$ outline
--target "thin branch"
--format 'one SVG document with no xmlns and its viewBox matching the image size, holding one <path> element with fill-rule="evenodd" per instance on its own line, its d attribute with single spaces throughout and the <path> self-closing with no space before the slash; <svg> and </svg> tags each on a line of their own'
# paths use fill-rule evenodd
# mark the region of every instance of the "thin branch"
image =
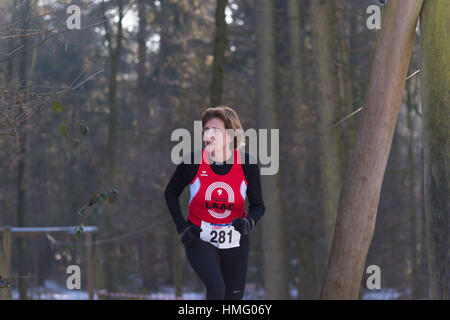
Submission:
<svg viewBox="0 0 450 320">
<path fill-rule="evenodd" d="M 14 22 L 8 26 L 4 27 L 1 30 L 0 28 L 0 32 L 4 31 L 8 31 L 8 29 L 15 25 L 19 24 L 28 19 L 29 20 L 36 18 L 38 18 L 43 17 L 48 15 L 52 15 L 53 11 L 50 11 L 50 12 L 39 15 L 28 17 L 26 17 L 20 20 Z M 27 1 L 29 0 L 24 0 Z"/>
<path fill-rule="evenodd" d="M 9 56 L 14 53 L 18 50 L 24 46 L 24 44 L 22 44 L 15 49 L 9 53 L 5 53 L 0 50 L 0 53 L 3 55 Z"/>
<path fill-rule="evenodd" d="M 354 115 L 359 112 L 363 109 L 362 105 L 361 107 L 351 113 L 344 118 L 338 121 L 334 124 L 328 127 L 324 130 L 320 132 L 319 131 L 319 135 L 322 135 L 326 133 L 335 127 L 339 125 Z"/>
<path fill-rule="evenodd" d="M 30 96 L 34 96 L 42 98 L 45 96 L 54 96 L 59 95 L 65 92 L 75 90 L 81 86 L 88 81 L 92 79 L 105 70 L 101 69 L 88 76 L 79 83 L 74 86 L 74 83 L 81 75 L 84 71 L 74 80 L 72 82 L 69 86 L 61 89 L 57 91 L 43 92 L 35 92 L 31 90 L 31 87 L 23 88 L 15 90 L 10 90 L 0 89 L 0 95 L 22 94 L 26 94 Z M 50 88 L 49 86 L 45 88 Z"/>
<path fill-rule="evenodd" d="M 416 71 L 412 74 L 405 79 L 407 80 L 409 79 L 421 71 L 420 69 Z"/>
<path fill-rule="evenodd" d="M 361 106 L 361 107 L 351 113 L 344 118 L 338 121 L 334 124 L 328 127 L 324 130 L 321 132 L 319 132 L 319 135 L 322 135 L 329 131 L 335 127 L 339 125 L 354 115 L 359 112 L 363 109 L 363 106 Z M 412 75 L 407 76 L 406 80 L 410 79 L 412 77 L 420 72 L 420 69 L 418 69 L 418 70 L 411 74 Z"/>
<path fill-rule="evenodd" d="M 18 150 L 19 148 L 19 137 L 16 126 L 15 127 L 14 121 L 11 120 L 9 116 L 5 113 L 1 111 L 0 110 L 1 115 L 2 113 L 4 117 L 10 122 L 12 127 L 14 130 L 16 138 L 16 144 Z"/>
</svg>

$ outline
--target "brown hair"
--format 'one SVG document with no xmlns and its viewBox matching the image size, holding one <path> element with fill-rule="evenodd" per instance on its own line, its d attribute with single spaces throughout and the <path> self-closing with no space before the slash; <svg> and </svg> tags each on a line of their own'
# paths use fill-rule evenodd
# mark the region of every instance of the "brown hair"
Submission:
<svg viewBox="0 0 450 320">
<path fill-rule="evenodd" d="M 202 127 L 203 131 L 204 129 L 205 123 L 214 118 L 220 118 L 224 123 L 225 129 L 233 129 L 239 131 L 235 131 L 235 135 L 233 139 L 234 141 L 234 149 L 237 149 L 245 145 L 245 142 L 243 134 L 243 129 L 241 123 L 237 114 L 231 107 L 223 106 L 219 106 L 215 107 L 211 107 L 206 109 L 201 115 Z"/>
</svg>

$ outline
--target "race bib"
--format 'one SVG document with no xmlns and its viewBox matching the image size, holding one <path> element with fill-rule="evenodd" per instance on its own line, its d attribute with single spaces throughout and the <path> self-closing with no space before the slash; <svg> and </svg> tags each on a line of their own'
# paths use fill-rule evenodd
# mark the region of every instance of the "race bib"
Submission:
<svg viewBox="0 0 450 320">
<path fill-rule="evenodd" d="M 226 249 L 240 246 L 239 241 L 241 236 L 239 232 L 235 230 L 231 223 L 227 224 L 218 224 L 208 223 L 202 220 L 201 227 L 202 231 L 200 234 L 200 238 L 204 241 L 208 242 L 220 249 Z"/>
</svg>

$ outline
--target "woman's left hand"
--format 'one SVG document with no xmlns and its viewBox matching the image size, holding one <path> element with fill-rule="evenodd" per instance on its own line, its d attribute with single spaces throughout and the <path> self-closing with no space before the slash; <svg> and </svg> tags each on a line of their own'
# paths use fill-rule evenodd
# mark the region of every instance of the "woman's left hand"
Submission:
<svg viewBox="0 0 450 320">
<path fill-rule="evenodd" d="M 239 217 L 240 218 L 236 218 L 232 221 L 232 225 L 235 229 L 236 230 L 244 236 L 249 234 L 250 230 L 252 229 L 254 225 L 253 220 L 247 218 L 243 218 Z"/>
</svg>

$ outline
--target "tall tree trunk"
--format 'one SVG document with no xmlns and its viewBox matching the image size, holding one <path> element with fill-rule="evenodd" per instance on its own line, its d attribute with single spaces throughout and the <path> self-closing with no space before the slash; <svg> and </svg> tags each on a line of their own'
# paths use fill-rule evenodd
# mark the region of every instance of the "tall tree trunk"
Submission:
<svg viewBox="0 0 450 320">
<path fill-rule="evenodd" d="M 155 265 L 153 260 L 154 254 L 154 250 L 149 243 L 154 243 L 154 237 L 150 231 L 149 233 L 145 233 L 143 237 L 141 237 L 139 244 L 139 253 L 140 271 L 143 282 L 143 288 L 148 290 L 152 290 L 156 288 Z"/>
<path fill-rule="evenodd" d="M 388 1 L 383 13 L 382 26 L 378 36 L 371 68 L 364 106 L 361 117 L 351 163 L 346 175 L 340 198 L 335 231 L 327 269 L 322 288 L 321 299 L 357 299 L 368 250 L 373 236 L 380 191 L 401 103 L 409 63 L 413 46 L 416 26 L 423 0 L 410 1 Z"/>
<path fill-rule="evenodd" d="M 296 142 L 301 143 L 304 139 L 305 131 L 304 126 L 305 112 L 301 112 L 305 99 L 304 97 L 305 93 L 304 86 L 305 88 L 302 60 L 304 59 L 301 33 L 300 12 L 300 3 L 296 0 L 289 0 L 288 3 L 289 38 L 289 48 L 290 64 L 291 68 L 290 72 L 292 81 L 291 86 L 291 90 L 293 98 L 293 108 L 292 113 L 294 116 Z M 299 170 L 300 176 L 303 177 L 304 173 L 304 166 L 303 161 L 297 164 L 303 170 Z"/>
<path fill-rule="evenodd" d="M 420 21 L 421 41 L 422 101 L 424 120 L 423 134 L 424 142 L 424 184 L 428 250 L 430 291 L 432 299 L 442 299 L 446 300 L 450 298 L 450 239 L 449 235 L 450 221 L 449 183 L 450 179 L 450 7 L 448 1 L 442 0 L 427 1 L 424 4 Z"/>
<path fill-rule="evenodd" d="M 171 244 L 172 250 L 172 269 L 173 281 L 175 289 L 175 297 L 181 297 L 183 292 L 182 293 L 183 273 L 182 255 L 181 253 L 183 249 L 178 237 L 173 237 L 169 240 L 173 243 Z M 176 230 L 174 230 L 173 233 L 176 234 Z"/>
<path fill-rule="evenodd" d="M 109 62 L 108 95 L 109 112 L 108 123 L 108 133 L 106 151 L 106 176 L 105 181 L 107 188 L 112 188 L 114 183 L 115 173 L 116 126 L 117 118 L 117 72 L 121 54 L 122 44 L 122 34 L 123 4 L 123 0 L 117 0 L 117 6 L 119 17 L 115 42 L 115 49 L 112 41 L 113 31 L 110 30 L 107 20 L 104 25 L 105 29 L 105 37 L 108 42 Z M 114 244 L 113 242 L 108 242 L 103 246 L 104 252 L 104 276 L 105 286 L 108 291 L 115 291 L 115 283 L 116 275 L 115 271 Z M 107 238 L 114 236 L 114 231 L 112 217 L 112 210 L 102 215 L 103 223 L 103 236 Z M 105 5 L 103 1 L 104 14 L 106 12 Z"/>
<path fill-rule="evenodd" d="M 424 186 L 424 170 L 420 170 L 420 201 L 420 239 L 421 243 L 420 256 L 419 268 L 420 282 L 420 290 L 422 297 L 429 298 L 429 287 L 428 264 L 428 255 L 427 236 L 426 219 L 424 193 L 425 195 Z M 424 167 L 423 150 L 423 146 L 422 145 L 421 156 L 419 165 L 420 169 Z"/>
<path fill-rule="evenodd" d="M 336 0 L 336 26 L 339 33 L 337 37 L 337 47 L 338 61 L 337 65 L 340 93 L 340 104 L 342 108 L 341 113 L 343 115 L 347 115 L 354 111 L 353 93 L 351 84 L 350 69 L 351 67 L 349 57 L 350 46 L 348 38 L 350 38 L 350 34 L 347 30 L 345 11 L 349 10 L 343 0 Z M 348 163 L 351 156 L 355 138 L 356 130 L 356 121 L 354 116 L 345 121 L 342 127 L 343 135 L 343 143 L 344 151 L 343 166 L 344 170 L 348 167 Z M 354 20 L 354 15 L 349 15 L 350 20 Z"/>
<path fill-rule="evenodd" d="M 5 78 L 7 86 L 11 82 L 13 77 L 14 59 L 10 59 L 7 61 L 6 74 Z M 12 52 L 14 48 L 15 43 L 16 43 L 14 39 L 9 39 L 8 44 L 8 52 Z M 12 10 L 11 18 L 11 22 L 15 22 L 16 20 L 16 10 Z M 11 4 L 11 8 L 15 8 L 17 4 L 17 0 L 14 0 Z"/>
<path fill-rule="evenodd" d="M 161 9 L 161 34 L 160 49 L 158 55 L 158 62 L 154 70 L 152 79 L 156 85 L 159 95 L 157 102 L 159 108 L 158 117 L 158 121 L 161 125 L 152 143 L 152 148 L 159 151 L 157 153 L 153 152 L 154 156 L 154 164 L 152 169 L 152 173 L 157 179 L 157 183 L 161 185 L 165 184 L 163 173 L 167 172 L 168 166 L 170 162 L 170 144 L 160 142 L 165 141 L 169 141 L 172 130 L 180 126 L 179 120 L 174 120 L 172 116 L 176 109 L 177 99 L 172 98 L 180 95 L 180 88 L 169 81 L 174 79 L 179 72 L 171 61 L 170 58 L 177 49 L 179 37 L 183 37 L 191 31 L 190 16 L 189 11 L 184 7 L 182 3 L 169 1 L 163 1 Z M 177 249 L 178 244 L 172 241 L 175 233 L 174 227 L 166 221 L 158 226 L 152 234 L 156 246 L 153 250 L 152 263 L 155 264 L 164 259 L 169 262 L 169 268 L 173 268 L 175 273 L 172 278 L 173 284 L 176 288 L 177 294 L 181 294 L 181 289 L 182 276 L 170 261 L 174 261 L 181 260 L 182 251 Z M 152 215 L 158 216 L 162 210 L 165 210 L 166 206 L 163 200 L 161 200 L 159 188 L 153 187 L 152 190 L 155 195 L 153 199 Z"/>
<path fill-rule="evenodd" d="M 213 56 L 212 77 L 211 94 L 210 105 L 214 107 L 220 105 L 222 102 L 223 80 L 224 74 L 225 54 L 227 42 L 227 25 L 225 19 L 225 10 L 228 0 L 217 0 L 217 5 L 215 19 L 214 51 Z"/>
<path fill-rule="evenodd" d="M 312 1 L 312 12 L 314 24 L 314 34 L 315 54 L 317 58 L 316 63 L 318 69 L 319 93 L 320 128 L 324 128 L 337 121 L 341 118 L 341 112 L 339 88 L 339 80 L 337 74 L 336 43 L 336 36 L 334 32 L 335 21 L 334 2 L 321 0 L 317 1 Z M 342 131 L 341 127 L 336 127 L 331 131 L 321 136 L 321 154 L 320 158 L 321 166 L 321 175 L 322 179 L 321 183 L 324 191 L 324 199 L 325 215 L 324 219 L 325 245 L 325 252 L 328 254 L 332 239 L 335 223 L 340 190 L 342 185 L 344 167 L 343 166 L 343 146 Z"/>
<path fill-rule="evenodd" d="M 135 173 L 141 177 L 136 180 L 139 185 L 138 189 L 141 202 L 147 204 L 152 203 L 152 199 L 148 199 L 152 191 L 148 182 L 152 177 L 143 171 L 147 166 L 149 162 L 153 162 L 149 156 L 152 149 L 152 143 L 149 143 L 147 133 L 150 113 L 149 110 L 150 104 L 148 99 L 151 95 L 149 89 L 156 91 L 147 77 L 147 53 L 146 42 L 148 35 L 146 15 L 147 16 L 148 0 L 138 0 L 139 31 L 137 35 L 138 49 L 137 80 L 136 97 L 136 104 L 135 114 L 137 121 L 137 141 L 138 155 L 135 159 L 136 162 Z M 139 251 L 140 271 L 143 282 L 143 287 L 147 290 L 154 290 L 156 287 L 155 266 L 155 247 L 147 245 L 154 242 L 155 232 L 151 231 L 140 239 L 139 246 Z M 150 215 L 146 221 L 150 223 L 155 220 Z"/>
<path fill-rule="evenodd" d="M 305 119 L 309 116 L 311 111 L 306 104 L 306 99 L 304 63 L 305 55 L 304 53 L 305 49 L 302 43 L 301 31 L 304 25 L 306 6 L 297 0 L 288 0 L 288 7 L 290 72 L 292 101 L 292 110 L 287 111 L 292 115 L 289 119 L 294 122 L 292 126 L 294 135 L 289 135 L 289 145 L 295 149 L 294 153 L 295 157 L 289 157 L 285 165 L 296 170 L 296 181 L 298 181 L 298 187 L 296 201 L 294 208 L 298 208 L 296 214 L 301 221 L 310 223 L 312 219 L 309 216 L 310 212 L 302 206 L 301 199 L 308 199 L 307 174 L 306 165 L 307 149 L 305 145 L 308 129 Z M 310 298 L 318 295 L 319 290 L 315 288 L 316 272 L 314 265 L 314 259 L 310 257 L 314 255 L 313 245 L 311 234 L 305 234 L 311 230 L 309 226 L 302 227 L 303 232 L 298 232 L 297 235 L 299 268 L 298 273 L 299 280 L 298 285 L 299 299 L 305 299 Z M 287 172 L 288 175 L 292 173 Z"/>
<path fill-rule="evenodd" d="M 17 222 L 16 220 L 17 227 L 25 227 L 26 202 L 26 189 L 27 185 L 25 173 L 26 173 L 26 149 L 27 137 L 25 129 L 26 123 L 26 119 L 22 123 L 22 132 L 19 138 L 19 146 L 18 155 L 19 159 L 18 163 L 17 194 Z M 20 90 L 26 90 L 28 77 L 27 78 L 28 58 L 28 40 L 26 36 L 22 38 L 23 45 L 22 52 L 20 56 L 19 75 Z M 17 241 L 18 265 L 19 275 L 24 276 L 26 271 L 26 267 L 25 240 L 22 238 L 18 238 Z M 31 10 L 29 1 L 26 1 L 22 10 L 22 17 L 23 21 L 21 26 L 24 34 L 25 34 L 29 27 L 29 21 L 27 18 L 30 14 Z M 19 278 L 18 282 L 19 296 L 21 300 L 27 299 L 27 291 L 25 279 Z M 25 92 L 22 99 L 24 105 L 28 97 Z M 23 114 L 25 111 L 21 105 L 19 111 L 19 115 Z"/>
<path fill-rule="evenodd" d="M 146 80 L 146 41 L 147 37 L 146 8 L 146 0 L 138 0 L 139 30 L 137 34 L 138 50 L 137 78 L 136 99 L 136 112 L 138 135 L 137 133 L 138 145 L 140 146 L 144 137 L 145 137 L 144 130 L 148 121 L 149 114 L 147 98 L 147 92 L 148 90 Z"/>
<path fill-rule="evenodd" d="M 410 211 L 411 253 L 411 271 L 412 299 L 418 299 L 419 295 L 418 260 L 418 247 L 417 234 L 418 216 L 417 209 L 418 205 L 416 187 L 416 178 L 415 169 L 416 167 L 414 159 L 414 124 L 413 113 L 415 113 L 413 106 L 411 84 L 407 84 L 406 90 L 407 92 L 407 125 L 409 132 L 407 153 L 409 170 L 409 179 Z"/>
<path fill-rule="evenodd" d="M 281 208 L 281 199 L 278 175 L 263 175 L 261 179 L 263 194 L 265 197 L 266 211 L 267 213 L 262 220 L 263 233 L 262 238 L 263 266 L 263 271 L 264 283 L 268 299 L 288 299 L 287 275 L 285 245 L 283 237 L 283 220 Z M 258 125 L 260 129 L 266 129 L 279 128 L 276 111 L 274 62 L 275 57 L 273 5 L 273 0 L 262 0 L 255 2 L 256 20 L 257 54 L 257 68 L 256 73 L 257 91 Z M 272 151 L 269 144 L 268 152 L 272 154 Z"/>
<path fill-rule="evenodd" d="M 117 115 L 117 72 L 121 54 L 122 46 L 123 28 L 122 30 L 123 8 L 123 0 L 118 0 L 118 4 L 119 18 L 117 26 L 116 42 L 115 49 L 112 40 L 112 33 L 107 22 L 105 25 L 105 36 L 108 42 L 109 58 L 109 68 L 108 91 L 109 114 L 108 121 L 108 131 L 106 159 L 107 161 L 107 183 L 113 183 L 115 171 L 115 157 L 116 137 Z"/>
</svg>

